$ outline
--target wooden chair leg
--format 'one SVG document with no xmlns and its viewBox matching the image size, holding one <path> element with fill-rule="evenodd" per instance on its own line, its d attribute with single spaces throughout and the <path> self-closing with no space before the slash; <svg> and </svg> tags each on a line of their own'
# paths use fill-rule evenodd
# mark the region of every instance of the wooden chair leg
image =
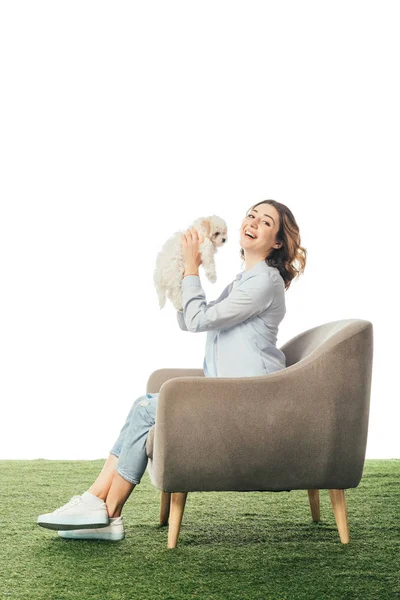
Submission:
<svg viewBox="0 0 400 600">
<path fill-rule="evenodd" d="M 320 502 L 319 489 L 309 489 L 308 491 L 307 489 L 309 502 L 311 510 L 312 519 L 315 523 L 316 522 L 320 521 Z"/>
<path fill-rule="evenodd" d="M 174 492 L 172 494 L 169 518 L 168 543 L 168 549 L 175 548 L 177 545 L 178 538 L 187 496 L 187 492 Z"/>
<path fill-rule="evenodd" d="M 338 528 L 340 539 L 343 544 L 346 544 L 350 542 L 349 536 L 348 519 L 345 495 L 345 489 L 329 489 L 330 498 L 332 505 L 335 517 L 336 523 Z"/>
<path fill-rule="evenodd" d="M 170 509 L 171 493 L 163 491 L 162 492 L 161 498 L 160 515 L 160 525 L 167 525 L 169 516 Z"/>
</svg>

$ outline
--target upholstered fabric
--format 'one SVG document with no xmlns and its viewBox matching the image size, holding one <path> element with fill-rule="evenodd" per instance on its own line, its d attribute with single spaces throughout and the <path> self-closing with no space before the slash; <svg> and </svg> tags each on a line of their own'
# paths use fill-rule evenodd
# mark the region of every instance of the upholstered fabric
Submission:
<svg viewBox="0 0 400 600">
<path fill-rule="evenodd" d="M 373 354 L 373 326 L 368 320 L 346 319 L 323 324 L 299 334 L 281 347 L 286 357 L 286 369 L 266 375 L 241 378 L 205 377 L 202 369 L 159 369 L 150 375 L 146 392 L 159 392 L 155 425 L 150 430 L 147 441 L 148 471 L 153 486 L 168 492 L 213 491 L 285 491 L 293 489 L 345 489 L 357 486 L 361 480 L 366 453 Z"/>
</svg>

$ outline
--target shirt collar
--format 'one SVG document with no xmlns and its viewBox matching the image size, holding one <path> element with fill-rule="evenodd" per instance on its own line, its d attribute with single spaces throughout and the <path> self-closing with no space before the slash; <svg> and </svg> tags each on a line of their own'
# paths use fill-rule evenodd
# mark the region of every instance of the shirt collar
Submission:
<svg viewBox="0 0 400 600">
<path fill-rule="evenodd" d="M 236 276 L 235 280 L 239 280 L 243 281 L 247 279 L 249 277 L 262 272 L 266 272 L 272 268 L 274 268 L 269 265 L 264 261 L 266 260 L 262 260 L 254 265 L 249 269 L 241 272 Z"/>
</svg>

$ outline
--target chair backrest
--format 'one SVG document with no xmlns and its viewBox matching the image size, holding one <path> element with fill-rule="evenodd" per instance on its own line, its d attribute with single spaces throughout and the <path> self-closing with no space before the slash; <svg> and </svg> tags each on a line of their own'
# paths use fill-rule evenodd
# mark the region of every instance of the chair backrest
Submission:
<svg viewBox="0 0 400 600">
<path fill-rule="evenodd" d="M 350 338 L 364 330 L 368 330 L 370 334 L 367 338 L 367 343 L 372 344 L 372 323 L 368 321 L 360 319 L 344 319 L 326 323 L 307 330 L 299 334 L 284 344 L 280 349 L 286 355 L 286 367 L 293 365 L 308 357 L 314 353 L 319 354 L 328 350 L 342 341 Z"/>
<path fill-rule="evenodd" d="M 287 376 L 296 371 L 301 371 L 303 375 L 301 389 L 293 390 L 293 395 L 300 394 L 306 390 L 304 410 L 307 414 L 309 421 L 325 442 L 319 446 L 319 460 L 324 472 L 329 474 L 323 485 L 313 482 L 314 487 L 337 488 L 356 487 L 361 479 L 365 459 L 368 431 L 373 354 L 373 327 L 371 322 L 359 319 L 346 319 L 326 323 L 303 332 L 290 340 L 280 348 L 286 356 Z M 305 461 L 310 450 L 306 444 L 303 457 Z"/>
</svg>

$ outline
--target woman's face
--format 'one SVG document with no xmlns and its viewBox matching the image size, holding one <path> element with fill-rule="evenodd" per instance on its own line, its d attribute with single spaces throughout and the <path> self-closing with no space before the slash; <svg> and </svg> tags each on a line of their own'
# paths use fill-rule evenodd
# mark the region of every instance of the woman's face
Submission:
<svg viewBox="0 0 400 600">
<path fill-rule="evenodd" d="M 240 243 L 245 252 L 245 256 L 260 257 L 260 260 L 266 258 L 272 249 L 279 248 L 280 244 L 275 242 L 276 234 L 278 233 L 280 225 L 278 212 L 271 204 L 263 203 L 258 205 L 253 209 L 249 211 L 242 223 L 240 239 Z M 249 230 L 254 237 L 253 239 L 244 233 Z"/>
</svg>

